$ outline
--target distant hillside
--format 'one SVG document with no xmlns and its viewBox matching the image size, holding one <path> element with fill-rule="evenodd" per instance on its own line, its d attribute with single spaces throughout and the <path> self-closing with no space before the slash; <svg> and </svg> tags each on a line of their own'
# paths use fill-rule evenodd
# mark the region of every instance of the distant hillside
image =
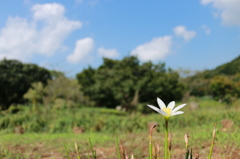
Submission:
<svg viewBox="0 0 240 159">
<path fill-rule="evenodd" d="M 211 93 L 210 83 L 214 76 L 218 76 L 220 75 L 227 76 L 230 80 L 234 75 L 234 78 L 239 80 L 239 78 L 235 78 L 240 75 L 240 56 L 239 56 L 233 60 L 232 61 L 219 66 L 212 70 L 207 70 L 200 72 L 195 75 L 185 78 L 183 81 L 186 85 L 191 95 L 203 96 Z"/>
<path fill-rule="evenodd" d="M 206 79 L 211 78 L 217 75 L 228 75 L 226 76 L 234 75 L 238 73 L 240 73 L 240 56 L 239 56 L 233 60 L 232 61 L 219 66 L 212 70 L 206 70 L 195 75 L 188 78 L 191 79 L 202 78 Z"/>
<path fill-rule="evenodd" d="M 232 61 L 225 64 L 219 66 L 215 69 L 209 72 L 212 72 L 213 75 L 234 75 L 238 73 L 240 73 L 240 56 L 239 56 L 233 60 Z"/>
</svg>

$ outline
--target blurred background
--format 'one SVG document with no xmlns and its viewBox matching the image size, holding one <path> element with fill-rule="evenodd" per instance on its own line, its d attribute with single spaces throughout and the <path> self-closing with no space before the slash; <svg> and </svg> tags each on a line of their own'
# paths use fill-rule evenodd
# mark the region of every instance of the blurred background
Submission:
<svg viewBox="0 0 240 159">
<path fill-rule="evenodd" d="M 211 124 L 222 121 L 221 129 L 238 132 L 240 119 L 237 114 L 240 110 L 240 1 L 236 0 L 223 1 L 219 0 L 199 0 L 195 1 L 185 0 L 174 0 L 170 1 L 156 0 L 149 1 L 145 0 L 118 1 L 114 0 L 61 0 L 57 1 L 49 0 L 11 0 L 0 2 L 0 107 L 1 111 L 0 126 L 0 134 L 6 134 L 14 132 L 19 134 L 28 133 L 104 132 L 109 133 L 122 132 L 145 131 L 147 123 L 151 121 L 156 121 L 155 116 L 151 116 L 152 110 L 145 105 L 149 104 L 157 106 L 156 99 L 160 98 L 167 104 L 172 101 L 179 103 L 187 103 L 185 110 L 189 115 L 178 121 L 174 118 L 172 123 L 175 129 L 193 127 L 197 129 L 200 125 L 208 124 L 207 129 L 211 128 Z"/>
</svg>

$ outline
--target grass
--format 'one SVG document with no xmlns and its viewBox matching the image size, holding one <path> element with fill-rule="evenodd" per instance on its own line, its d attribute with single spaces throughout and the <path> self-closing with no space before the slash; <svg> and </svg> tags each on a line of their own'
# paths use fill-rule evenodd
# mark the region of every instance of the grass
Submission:
<svg viewBox="0 0 240 159">
<path fill-rule="evenodd" d="M 89 149 L 89 137 L 90 137 L 93 147 L 97 151 L 97 155 L 105 156 L 112 159 L 117 158 L 116 143 L 116 139 L 121 139 L 129 155 L 132 153 L 138 158 L 147 158 L 148 154 L 148 136 L 147 123 L 151 121 L 155 121 L 159 123 L 159 132 L 153 132 L 153 140 L 163 148 L 164 138 L 164 120 L 159 114 L 155 113 L 145 115 L 140 113 L 128 114 L 124 112 L 102 108 L 85 108 L 63 109 L 57 109 L 47 110 L 48 113 L 42 113 L 45 111 L 44 107 L 34 111 L 29 107 L 22 107 L 18 113 L 5 112 L 1 112 L 0 125 L 0 158 L 6 159 L 15 158 L 22 158 L 26 159 L 35 158 L 42 158 L 48 156 L 55 158 L 62 156 L 67 157 L 64 145 L 67 147 L 70 158 L 77 158 L 74 144 L 76 140 L 78 144 L 82 159 Z M 188 107 L 183 108 L 185 114 L 172 117 L 169 122 L 170 132 L 172 135 L 173 155 L 181 157 L 185 152 L 184 134 L 188 133 L 190 137 L 189 146 L 193 148 L 193 153 L 198 153 L 202 156 L 207 156 L 208 151 L 211 143 L 212 130 L 215 123 L 217 123 L 216 149 L 213 150 L 213 156 L 219 154 L 221 158 L 231 155 L 240 155 L 235 151 L 240 151 L 240 131 L 239 127 L 240 119 L 239 115 L 240 111 L 240 107 L 230 107 L 209 99 L 198 100 L 199 108 L 193 111 Z M 221 123 L 222 119 L 230 119 L 235 123 L 232 128 L 224 129 Z M 15 126 L 21 126 L 25 129 L 25 133 L 21 135 L 12 133 Z M 84 128 L 85 132 L 81 134 L 74 134 L 71 129 L 75 126 L 80 126 Z"/>
</svg>

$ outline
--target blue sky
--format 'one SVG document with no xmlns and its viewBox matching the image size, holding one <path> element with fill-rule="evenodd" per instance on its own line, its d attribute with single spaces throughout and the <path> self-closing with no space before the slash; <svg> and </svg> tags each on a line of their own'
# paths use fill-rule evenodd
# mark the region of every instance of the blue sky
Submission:
<svg viewBox="0 0 240 159">
<path fill-rule="evenodd" d="M 230 61 L 240 55 L 240 0 L 234 0 L 149 0 L 62 0 L 56 1 L 48 0 L 9 0 L 0 2 L 0 58 L 15 59 L 25 62 L 31 63 L 35 63 L 46 68 L 60 70 L 73 77 L 89 65 L 96 68 L 101 65 L 103 57 L 115 59 L 121 59 L 126 56 L 132 55 L 136 55 L 142 63 L 150 60 L 155 63 L 161 62 L 165 62 L 167 67 L 178 69 L 180 68 L 194 70 L 212 69 L 222 64 Z"/>
</svg>

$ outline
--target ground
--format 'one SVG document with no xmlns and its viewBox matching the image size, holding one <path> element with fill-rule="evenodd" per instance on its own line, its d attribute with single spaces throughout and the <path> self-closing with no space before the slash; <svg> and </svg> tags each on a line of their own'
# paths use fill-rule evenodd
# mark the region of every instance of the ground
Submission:
<svg viewBox="0 0 240 159">
<path fill-rule="evenodd" d="M 3 159 L 13 158 L 12 156 L 17 156 L 21 159 L 67 159 L 66 152 L 64 148 L 64 144 L 68 141 L 64 138 L 57 139 L 40 142 L 36 141 L 32 143 L 22 143 L 24 144 L 18 143 L 16 144 L 6 143 L 0 145 L 5 151 L 8 150 L 4 158 L 3 154 Z M 129 156 L 133 153 L 135 159 L 148 159 L 148 140 L 141 134 L 137 134 L 131 133 L 126 136 L 122 140 L 122 142 L 126 152 Z M 240 148 L 230 144 L 222 145 L 216 142 L 213 152 L 212 159 L 235 159 L 240 158 Z M 117 159 L 116 143 L 115 145 L 113 141 L 108 144 L 106 142 L 104 147 L 102 144 L 95 144 L 94 149 L 97 155 L 97 159 Z M 193 148 L 193 153 L 194 157 L 197 153 L 201 159 L 206 158 L 208 154 L 211 143 L 205 142 L 197 146 L 195 145 Z M 173 148 L 172 157 L 174 159 L 180 159 L 184 158 L 185 153 L 184 144 L 182 143 L 173 143 L 172 150 Z M 86 150 L 88 146 L 83 142 L 76 140 L 78 142 L 81 159 L 87 159 L 89 153 L 91 157 L 91 152 Z M 70 159 L 77 159 L 77 154 L 74 147 L 74 141 L 70 141 L 66 146 L 69 152 Z M 25 135 L 16 135 L 20 138 Z M 163 155 L 163 151 L 160 150 L 160 154 Z M 163 144 L 159 146 L 163 149 Z M 158 140 L 157 136 L 155 139 Z"/>
</svg>

